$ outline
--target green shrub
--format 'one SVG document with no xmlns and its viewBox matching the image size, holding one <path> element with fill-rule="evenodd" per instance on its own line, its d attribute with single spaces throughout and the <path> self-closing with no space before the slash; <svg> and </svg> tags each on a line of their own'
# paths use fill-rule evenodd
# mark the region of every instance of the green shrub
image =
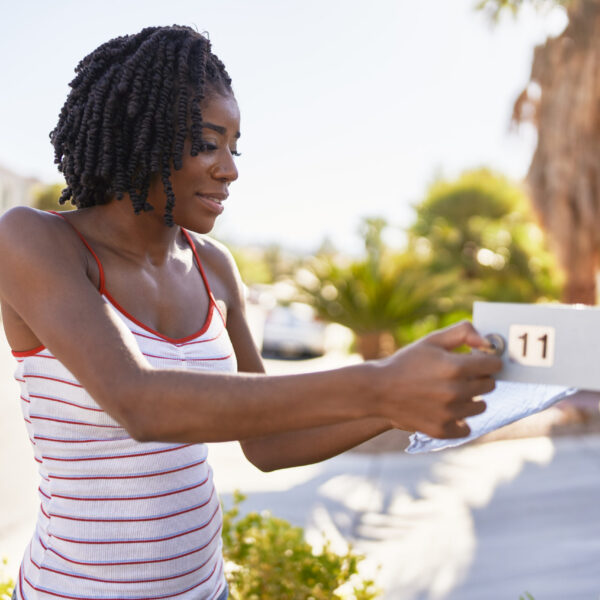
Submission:
<svg viewBox="0 0 600 600">
<path fill-rule="evenodd" d="M 251 513 L 239 518 L 239 503 L 245 499 L 243 495 L 234 493 L 234 506 L 224 512 L 223 529 L 224 554 L 228 567 L 227 577 L 233 599 L 240 600 L 333 600 L 337 599 L 358 600 L 371 600 L 379 597 L 380 593 L 373 581 L 364 579 L 358 574 L 358 564 L 365 558 L 350 549 L 343 555 L 336 554 L 326 544 L 321 553 L 316 553 L 304 539 L 303 530 L 267 513 Z"/>
<path fill-rule="evenodd" d="M 430 258 L 427 278 L 434 273 L 454 272 L 469 292 L 458 308 L 470 309 L 474 296 L 481 300 L 497 302 L 521 302 L 530 303 L 557 299 L 560 295 L 564 273 L 559 269 L 556 259 L 548 251 L 543 230 L 537 225 L 528 196 L 522 188 L 503 176 L 485 169 L 463 173 L 459 178 L 451 180 L 437 180 L 430 188 L 427 196 L 416 208 L 416 222 L 410 229 L 409 247 Z"/>
<path fill-rule="evenodd" d="M 12 579 L 7 577 L 4 572 L 0 568 L 0 600 L 11 600 L 12 594 L 15 584 L 15 583 Z M 7 562 L 7 559 L 2 559 L 2 565 L 5 566 Z"/>
</svg>

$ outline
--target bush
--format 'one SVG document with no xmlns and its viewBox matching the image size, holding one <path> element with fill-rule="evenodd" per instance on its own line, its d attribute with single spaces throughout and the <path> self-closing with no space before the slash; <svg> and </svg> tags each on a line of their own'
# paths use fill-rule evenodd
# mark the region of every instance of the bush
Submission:
<svg viewBox="0 0 600 600">
<path fill-rule="evenodd" d="M 267 513 L 251 513 L 239 518 L 239 503 L 245 499 L 240 493 L 234 493 L 234 506 L 224 512 L 223 529 L 224 554 L 228 567 L 227 577 L 232 597 L 237 600 L 333 600 L 337 599 L 358 600 L 371 600 L 379 597 L 380 593 L 373 581 L 364 579 L 358 574 L 358 565 L 365 558 L 350 549 L 343 555 L 336 554 L 326 544 L 321 553 L 316 553 L 304 539 L 303 530 Z"/>
<path fill-rule="evenodd" d="M 11 579 L 6 577 L 3 571 L 0 569 L 0 600 L 11 600 L 12 594 L 15 584 L 15 582 Z M 2 565 L 6 565 L 7 561 L 6 559 L 2 559 Z"/>
<path fill-rule="evenodd" d="M 506 178 L 484 169 L 464 173 L 456 180 L 439 180 L 430 187 L 427 197 L 416 208 L 416 223 L 411 227 L 409 248 L 420 251 L 430 258 L 428 277 L 432 274 L 454 272 L 470 292 L 458 308 L 469 309 L 474 296 L 482 300 L 497 302 L 528 302 L 550 301 L 559 297 L 564 276 L 555 259 L 547 249 L 543 232 L 537 224 L 528 198 L 523 189 Z"/>
</svg>

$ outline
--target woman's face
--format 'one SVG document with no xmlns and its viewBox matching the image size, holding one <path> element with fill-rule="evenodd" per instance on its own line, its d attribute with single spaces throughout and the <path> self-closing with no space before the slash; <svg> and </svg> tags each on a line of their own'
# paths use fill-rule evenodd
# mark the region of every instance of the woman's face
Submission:
<svg viewBox="0 0 600 600">
<path fill-rule="evenodd" d="M 201 107 L 203 122 L 202 136 L 206 148 L 196 156 L 190 156 L 191 140 L 186 140 L 183 153 L 182 168 L 178 170 L 172 168 L 170 177 L 176 201 L 173 210 L 173 219 L 176 224 L 199 233 L 206 233 L 212 230 L 216 219 L 224 210 L 230 184 L 237 179 L 238 173 L 234 159 L 237 154 L 237 143 L 240 136 L 240 115 L 237 103 L 233 95 L 222 95 L 214 94 L 205 100 Z M 166 199 L 161 181 L 157 178 L 150 186 L 148 201 L 158 209 L 164 207 Z M 162 209 L 154 211 L 162 215 Z"/>
</svg>

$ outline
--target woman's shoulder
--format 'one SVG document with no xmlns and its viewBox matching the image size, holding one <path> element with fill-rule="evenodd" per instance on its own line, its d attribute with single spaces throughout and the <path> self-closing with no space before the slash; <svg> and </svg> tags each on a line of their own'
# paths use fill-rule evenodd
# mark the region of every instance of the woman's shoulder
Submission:
<svg viewBox="0 0 600 600">
<path fill-rule="evenodd" d="M 0 217 L 0 254 L 3 258 L 3 264 L 8 267 L 12 259 L 18 265 L 27 262 L 34 264 L 38 264 L 43 270 L 50 261 L 54 264 L 65 262 L 80 263 L 82 259 L 81 244 L 71 226 L 63 219 L 52 213 L 47 212 L 24 206 L 19 206 L 9 210 Z"/>
<path fill-rule="evenodd" d="M 34 208 L 26 206 L 16 206 L 6 211 L 0 218 L 0 231 L 4 232 L 4 230 L 8 228 L 10 230 L 16 226 L 21 226 L 34 227 L 41 224 L 49 214 Z"/>
<path fill-rule="evenodd" d="M 234 258 L 231 252 L 226 245 L 209 236 L 188 231 L 189 234 L 195 246 L 199 258 L 205 269 L 213 273 L 238 300 L 243 293 L 243 284 Z"/>
<path fill-rule="evenodd" d="M 0 216 L 0 254 L 2 261 L 0 271 L 0 298 L 5 316 L 4 325 L 6 332 L 11 331 L 10 337 L 12 348 L 27 348 L 32 346 L 32 340 L 40 340 L 33 333 L 33 323 L 41 324 L 40 329 L 45 330 L 44 318 L 51 322 L 65 305 L 89 293 L 87 289 L 91 285 L 87 276 L 85 257 L 77 244 L 77 237 L 68 223 L 55 215 L 27 207 L 16 207 Z M 52 308 L 51 298 L 55 301 Z"/>
<path fill-rule="evenodd" d="M 8 239 L 19 242 L 19 245 L 25 245 L 29 242 L 34 242 L 37 240 L 43 241 L 50 237 L 54 237 L 60 232 L 68 228 L 67 223 L 55 214 L 50 212 L 43 211 L 27 206 L 17 206 L 6 211 L 0 218 L 0 238 Z"/>
<path fill-rule="evenodd" d="M 200 258 L 204 265 L 216 267 L 221 271 L 230 271 L 237 274 L 237 267 L 232 254 L 226 245 L 207 235 L 188 231 Z"/>
</svg>

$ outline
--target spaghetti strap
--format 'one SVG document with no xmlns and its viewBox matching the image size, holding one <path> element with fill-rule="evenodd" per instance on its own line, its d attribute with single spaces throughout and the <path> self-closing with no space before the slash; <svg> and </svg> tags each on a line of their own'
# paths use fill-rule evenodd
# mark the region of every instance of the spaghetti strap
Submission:
<svg viewBox="0 0 600 600">
<path fill-rule="evenodd" d="M 118 303 L 105 288 L 105 273 L 100 259 L 85 238 L 79 231 L 64 215 L 59 212 L 51 210 L 49 212 L 63 219 L 74 231 L 91 254 L 95 260 L 99 270 L 99 290 L 100 294 L 108 298 L 115 307 L 129 318 L 140 324 L 126 311 Z M 226 318 L 217 303 L 213 294 L 193 240 L 189 233 L 184 228 L 180 228 L 193 253 L 194 259 L 202 278 L 209 300 L 209 305 L 212 305 L 216 309 L 224 324 L 226 323 Z"/>
<path fill-rule="evenodd" d="M 101 294 L 105 294 L 105 279 L 104 270 L 101 262 L 99 258 L 95 252 L 84 237 L 74 225 L 59 212 L 51 210 L 47 211 L 63 219 L 73 230 L 78 236 L 89 251 L 95 260 L 97 264 L 99 271 L 99 290 Z"/>
<path fill-rule="evenodd" d="M 210 301 L 214 306 L 216 308 L 224 323 L 227 321 L 216 301 L 213 294 L 204 270 L 202 264 L 198 255 L 196 247 L 194 242 L 187 230 L 181 227 L 181 231 L 182 231 L 193 253 L 196 264 L 200 272 L 202 278 Z"/>
</svg>

